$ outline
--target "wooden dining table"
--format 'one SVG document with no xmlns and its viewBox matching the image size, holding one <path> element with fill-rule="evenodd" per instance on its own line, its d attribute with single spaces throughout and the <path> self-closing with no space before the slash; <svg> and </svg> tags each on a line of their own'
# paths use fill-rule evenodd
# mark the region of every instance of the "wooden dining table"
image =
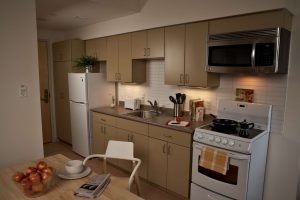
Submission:
<svg viewBox="0 0 300 200">
<path fill-rule="evenodd" d="M 39 160 L 28 162 L 22 164 L 2 169 L 0 169 L 0 200 L 14 200 L 31 199 L 24 195 L 22 190 L 12 179 L 13 174 L 18 171 L 24 171 L 27 167 L 31 166 L 35 166 Z M 79 188 L 83 184 L 92 176 L 97 174 L 93 172 L 86 177 L 78 179 L 68 180 L 62 179 L 57 177 L 54 185 L 46 193 L 39 197 L 33 198 L 40 200 L 61 200 L 84 199 L 73 195 L 75 190 Z M 124 188 L 118 187 L 118 177 L 111 176 L 111 180 L 109 184 L 101 195 L 94 199 L 105 200 L 142 200 L 142 198 L 138 196 Z M 56 169 L 62 169 L 67 161 L 70 159 L 60 154 L 55 154 L 57 155 L 46 157 L 43 159 L 48 165 L 53 167 Z"/>
</svg>

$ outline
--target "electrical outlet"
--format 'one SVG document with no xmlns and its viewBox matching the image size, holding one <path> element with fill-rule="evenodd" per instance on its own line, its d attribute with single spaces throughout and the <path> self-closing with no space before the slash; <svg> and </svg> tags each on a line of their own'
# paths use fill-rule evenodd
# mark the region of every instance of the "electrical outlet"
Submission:
<svg viewBox="0 0 300 200">
<path fill-rule="evenodd" d="M 27 86 L 22 84 L 21 86 L 20 84 L 19 91 L 19 96 L 22 97 L 27 97 Z"/>
</svg>

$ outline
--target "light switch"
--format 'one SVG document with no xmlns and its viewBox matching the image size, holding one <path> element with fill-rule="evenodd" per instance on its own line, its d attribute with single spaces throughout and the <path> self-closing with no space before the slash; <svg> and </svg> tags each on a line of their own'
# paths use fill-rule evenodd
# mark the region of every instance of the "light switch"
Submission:
<svg viewBox="0 0 300 200">
<path fill-rule="evenodd" d="M 25 85 L 20 85 L 19 90 L 19 96 L 22 97 L 27 97 L 27 86 Z"/>
</svg>

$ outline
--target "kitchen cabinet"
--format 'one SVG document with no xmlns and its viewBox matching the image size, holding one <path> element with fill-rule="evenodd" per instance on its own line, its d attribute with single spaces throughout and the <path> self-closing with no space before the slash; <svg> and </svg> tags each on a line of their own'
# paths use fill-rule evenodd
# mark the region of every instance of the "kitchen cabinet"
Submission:
<svg viewBox="0 0 300 200">
<path fill-rule="evenodd" d="M 125 141 L 129 141 L 134 143 L 134 156 L 141 159 L 142 163 L 139 169 L 139 175 L 143 178 L 147 179 L 148 155 L 148 126 L 147 124 L 124 119 L 108 115 L 93 112 L 93 136 L 92 143 L 93 153 L 97 153 L 104 154 L 106 149 L 107 144 L 109 140 Z M 132 171 L 132 164 L 130 161 L 116 160 L 110 159 L 108 162 L 127 171 Z"/>
<path fill-rule="evenodd" d="M 185 43 L 185 56 L 184 81 L 185 85 L 190 86 L 213 87 L 219 86 L 219 74 L 206 72 L 207 41 L 208 29 L 208 22 L 200 22 L 196 23 L 186 24 Z"/>
<path fill-rule="evenodd" d="M 131 35 L 130 33 L 124 34 L 113 36 L 107 38 L 107 81 L 119 81 L 125 83 L 143 83 L 146 79 L 146 65 L 145 61 L 141 60 L 132 60 L 131 53 Z"/>
<path fill-rule="evenodd" d="M 205 71 L 206 63 L 207 50 L 206 45 L 208 29 L 208 22 L 199 22 L 190 24 L 173 26 L 165 28 L 165 84 L 174 85 L 182 85 L 194 87 L 215 87 L 219 85 L 219 75 L 211 73 Z"/>
<path fill-rule="evenodd" d="M 283 27 L 289 30 L 291 30 L 292 15 L 288 10 L 284 9 L 279 9 L 281 10 L 276 10 L 272 11 L 257 13 L 245 15 L 230 17 L 219 19 L 209 21 L 209 33 L 212 34 L 224 33 L 231 32 L 240 31 L 255 30 L 262 29 L 279 27 Z"/>
<path fill-rule="evenodd" d="M 154 58 L 152 59 L 159 58 L 163 58 L 164 56 L 164 28 L 155 28 L 157 29 L 152 29 L 148 30 L 135 32 L 131 33 L 132 39 L 132 58 L 135 59 L 147 59 Z"/>
<path fill-rule="evenodd" d="M 81 40 L 69 40 L 67 41 L 58 42 L 53 44 L 53 68 L 54 90 L 55 110 L 56 130 L 58 138 L 68 143 L 72 144 L 71 128 L 70 119 L 69 100 L 68 77 L 68 73 L 74 71 L 73 67 L 74 61 L 84 54 L 84 42 Z"/>
<path fill-rule="evenodd" d="M 190 153 L 191 135 L 189 134 L 160 127 L 149 125 L 149 159 L 148 176 L 148 180 L 156 184 L 166 188 L 171 191 L 175 192 L 185 197 L 188 197 L 189 191 L 189 185 L 190 181 L 189 177 L 190 171 Z"/>
<path fill-rule="evenodd" d="M 85 42 L 85 49 L 86 55 L 96 57 L 98 61 L 106 61 L 107 59 L 107 38 L 103 37 L 105 38 L 99 38 L 87 40 Z"/>
</svg>

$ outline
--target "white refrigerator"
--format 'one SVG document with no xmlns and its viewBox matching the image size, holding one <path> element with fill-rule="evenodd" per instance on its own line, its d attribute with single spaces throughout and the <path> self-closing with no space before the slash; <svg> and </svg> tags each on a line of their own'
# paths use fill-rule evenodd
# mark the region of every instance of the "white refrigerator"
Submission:
<svg viewBox="0 0 300 200">
<path fill-rule="evenodd" d="M 69 73 L 68 76 L 69 92 L 70 114 L 71 122 L 72 144 L 72 150 L 82 156 L 87 156 L 91 154 L 92 135 L 91 118 L 91 113 L 90 109 L 97 107 L 104 106 L 109 106 L 112 101 L 112 97 L 115 93 L 115 87 L 114 83 L 110 83 L 106 81 L 105 73 Z"/>
</svg>

